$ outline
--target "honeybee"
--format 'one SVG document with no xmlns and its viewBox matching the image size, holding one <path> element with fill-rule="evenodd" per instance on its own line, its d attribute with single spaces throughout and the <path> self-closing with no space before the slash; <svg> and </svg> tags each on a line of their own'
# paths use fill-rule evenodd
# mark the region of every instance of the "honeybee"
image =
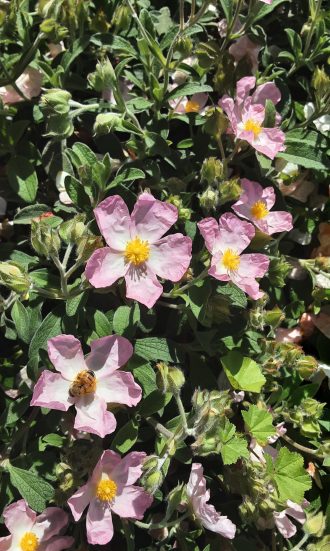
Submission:
<svg viewBox="0 0 330 551">
<path fill-rule="evenodd" d="M 90 370 L 84 370 L 79 372 L 75 379 L 72 383 L 69 389 L 69 395 L 72 397 L 79 397 L 91 393 L 95 391 L 96 385 L 95 373 Z"/>
</svg>

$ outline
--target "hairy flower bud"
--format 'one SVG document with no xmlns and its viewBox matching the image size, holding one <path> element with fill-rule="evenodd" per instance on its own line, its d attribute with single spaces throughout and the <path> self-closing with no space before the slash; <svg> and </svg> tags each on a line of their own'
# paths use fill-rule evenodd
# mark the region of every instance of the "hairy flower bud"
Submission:
<svg viewBox="0 0 330 551">
<path fill-rule="evenodd" d="M 321 99 L 330 95 L 330 77 L 326 73 L 323 68 L 317 67 L 313 74 L 312 81 L 312 85 L 315 90 L 317 96 Z"/>
<path fill-rule="evenodd" d="M 57 230 L 53 228 L 45 222 L 43 220 L 39 221 L 35 221 L 33 220 L 31 224 L 31 245 L 39 255 L 49 258 L 53 255 L 57 255 L 60 248 L 61 242 L 59 235 Z"/>
<path fill-rule="evenodd" d="M 202 183 L 205 182 L 210 186 L 213 184 L 220 183 L 222 179 L 223 175 L 223 164 L 220 160 L 215 157 L 209 157 L 203 161 L 203 162 L 200 174 Z"/>
<path fill-rule="evenodd" d="M 273 257 L 270 262 L 268 272 L 268 277 L 272 285 L 276 287 L 280 287 L 280 288 L 285 286 L 285 281 L 288 275 L 292 269 L 292 266 L 286 261 L 285 257 L 281 257 L 277 258 Z"/>
<path fill-rule="evenodd" d="M 221 136 L 227 130 L 228 124 L 228 120 L 220 107 L 210 107 L 205 114 L 205 122 L 203 128 L 206 133 L 212 136 L 217 137 Z"/>
<path fill-rule="evenodd" d="M 158 370 L 156 377 L 157 386 L 163 393 L 170 392 L 174 394 L 178 393 L 185 382 L 185 378 L 183 372 L 178 368 L 170 366 L 160 361 L 156 366 Z"/>
<path fill-rule="evenodd" d="M 41 111 L 45 114 L 54 114 L 54 113 L 62 115 L 66 114 L 70 111 L 69 101 L 72 97 L 69 91 L 54 88 L 49 90 L 41 96 L 40 103 L 40 107 Z"/>
<path fill-rule="evenodd" d="M 114 113 L 101 113 L 96 117 L 93 129 L 96 136 L 104 135 L 109 134 L 113 130 L 120 124 L 122 119 L 121 116 Z"/>
<path fill-rule="evenodd" d="M 219 205 L 222 205 L 226 203 L 238 200 L 242 192 L 242 189 L 238 178 L 233 178 L 223 182 L 219 186 L 219 190 L 220 196 Z"/>
<path fill-rule="evenodd" d="M 193 47 L 193 43 L 190 37 L 186 36 L 185 36 L 178 39 L 175 45 L 175 51 L 179 53 L 182 59 L 186 58 L 191 54 Z"/>
<path fill-rule="evenodd" d="M 25 271 L 24 268 L 17 263 L 13 262 L 0 262 L 0 282 L 1 284 L 18 293 L 23 294 L 27 292 L 30 286 L 30 281 L 28 275 Z"/>
<path fill-rule="evenodd" d="M 92 253 L 97 249 L 103 247 L 103 241 L 101 236 L 89 235 L 84 235 L 79 239 L 77 241 L 77 256 L 79 260 L 84 261 L 88 260 Z"/>
<path fill-rule="evenodd" d="M 96 64 L 95 72 L 88 74 L 88 80 L 93 89 L 99 92 L 113 88 L 116 84 L 117 79 L 112 65 L 109 59 L 106 58 Z"/>
<path fill-rule="evenodd" d="M 86 231 L 86 227 L 85 222 L 86 217 L 85 214 L 78 214 L 71 219 L 62 223 L 59 228 L 59 233 L 62 239 L 67 243 L 75 243 L 83 236 Z"/>
<path fill-rule="evenodd" d="M 201 208 L 207 212 L 209 212 L 216 209 L 218 205 L 219 201 L 219 192 L 216 190 L 210 187 L 208 187 L 205 191 L 198 195 L 199 200 Z"/>
<path fill-rule="evenodd" d="M 326 521 L 325 517 L 322 512 L 320 512 L 315 515 L 310 514 L 312 513 L 307 513 L 307 519 L 304 525 L 304 531 L 312 536 L 320 538 L 323 534 L 326 526 Z"/>
</svg>

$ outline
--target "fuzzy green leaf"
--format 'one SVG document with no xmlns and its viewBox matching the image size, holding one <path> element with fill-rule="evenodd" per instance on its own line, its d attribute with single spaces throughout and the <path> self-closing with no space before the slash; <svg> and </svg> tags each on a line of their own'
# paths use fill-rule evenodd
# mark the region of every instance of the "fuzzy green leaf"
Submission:
<svg viewBox="0 0 330 551">
<path fill-rule="evenodd" d="M 289 499 L 297 503 L 301 503 L 303 501 L 305 492 L 311 488 L 312 484 L 310 476 L 307 473 L 304 467 L 304 461 L 303 456 L 295 452 L 290 452 L 286 447 L 281 448 L 275 461 L 273 463 L 271 459 L 267 459 L 267 469 L 273 480 L 279 499 L 285 501 Z"/>
<path fill-rule="evenodd" d="M 255 405 L 251 404 L 248 411 L 243 411 L 242 415 L 246 425 L 249 432 L 257 441 L 261 445 L 265 445 L 267 442 L 269 437 L 273 436 L 276 432 L 276 431 L 272 423 L 272 415 L 267 411 L 260 409 Z"/>
<path fill-rule="evenodd" d="M 52 486 L 38 475 L 20 468 L 9 465 L 8 468 L 11 482 L 16 488 L 20 494 L 27 502 L 32 509 L 38 512 L 42 512 L 46 507 L 48 502 L 53 498 L 54 490 Z"/>
<path fill-rule="evenodd" d="M 253 360 L 247 357 L 243 357 L 238 351 L 231 351 L 220 360 L 222 364 L 227 377 L 233 388 L 236 389 L 259 393 L 266 381 L 266 380 L 258 364 Z"/>
</svg>

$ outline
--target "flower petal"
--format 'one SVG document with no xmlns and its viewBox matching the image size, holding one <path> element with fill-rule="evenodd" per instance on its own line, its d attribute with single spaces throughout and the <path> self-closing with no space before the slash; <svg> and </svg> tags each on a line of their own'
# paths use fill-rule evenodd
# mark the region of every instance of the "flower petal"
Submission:
<svg viewBox="0 0 330 551">
<path fill-rule="evenodd" d="M 126 294 L 127 298 L 135 299 L 149 308 L 152 308 L 163 291 L 163 287 L 158 281 L 154 273 L 146 265 L 142 267 L 135 267 L 131 264 L 125 276 L 126 286 Z"/>
<path fill-rule="evenodd" d="M 157 200 L 149 193 L 143 192 L 138 198 L 131 216 L 132 224 L 132 237 L 139 236 L 142 240 L 146 240 L 150 243 L 153 243 L 163 236 L 173 224 L 177 221 L 178 215 L 177 209 L 174 205 Z"/>
<path fill-rule="evenodd" d="M 142 519 L 147 508 L 152 504 L 153 500 L 152 496 L 146 492 L 143 488 L 135 486 L 129 486 L 123 488 L 120 494 L 115 497 L 112 507 L 113 512 L 123 518 L 127 518 Z"/>
<path fill-rule="evenodd" d="M 203 496 L 207 493 L 206 486 L 206 481 L 203 475 L 203 466 L 199 463 L 193 463 L 191 467 L 191 471 L 189 480 L 187 486 L 187 493 L 190 498 Z"/>
<path fill-rule="evenodd" d="M 62 529 L 68 524 L 68 514 L 61 509 L 57 507 L 49 507 L 44 510 L 42 514 L 38 516 L 36 521 L 35 528 L 42 531 L 42 540 L 43 542 L 59 534 Z"/>
<path fill-rule="evenodd" d="M 78 372 L 85 369 L 85 364 L 84 357 L 81 345 L 78 339 L 71 335 L 63 334 L 48 340 L 48 353 L 51 361 L 58 372 L 67 380 L 72 381 Z"/>
<path fill-rule="evenodd" d="M 13 549 L 12 545 L 14 544 L 12 535 L 7 535 L 9 536 L 1 537 L 0 540 L 0 551 L 12 551 Z M 0 94 L 1 96 L 1 91 Z"/>
<path fill-rule="evenodd" d="M 219 224 L 214 218 L 210 217 L 204 219 L 200 222 L 197 225 L 205 241 L 205 245 L 210 253 L 214 254 L 214 246 L 217 239 L 219 235 Z"/>
<path fill-rule="evenodd" d="M 105 450 L 102 454 L 98 462 L 93 471 L 92 478 L 93 482 L 97 483 L 101 477 L 103 473 L 107 473 L 111 479 L 111 474 L 113 470 L 121 461 L 121 456 L 117 453 L 111 450 Z"/>
<path fill-rule="evenodd" d="M 42 544 L 38 547 L 38 551 L 62 551 L 63 549 L 67 549 L 72 546 L 75 542 L 74 538 L 70 536 L 65 536 L 63 537 L 55 537 L 51 540 L 46 542 L 46 544 Z"/>
<path fill-rule="evenodd" d="M 135 483 L 142 473 L 142 468 L 144 459 L 146 456 L 146 452 L 131 452 L 126 455 L 114 468 L 111 473 L 111 477 L 118 485 L 123 486 L 129 486 Z"/>
<path fill-rule="evenodd" d="M 255 234 L 255 229 L 251 223 L 241 220 L 235 215 L 231 213 L 225 213 L 220 217 L 219 224 L 219 237 L 214 247 L 214 251 L 222 250 L 220 251 L 223 252 L 228 248 L 233 250 L 237 253 L 240 254 L 250 243 Z"/>
<path fill-rule="evenodd" d="M 197 515 L 200 519 L 204 527 L 211 531 L 219 534 L 226 538 L 231 539 L 235 538 L 236 528 L 234 523 L 226 516 L 224 516 L 217 512 L 214 506 L 207 503 L 203 503 L 200 509 L 198 510 Z"/>
<path fill-rule="evenodd" d="M 276 233 L 285 231 L 289 231 L 293 228 L 293 224 L 292 215 L 285 211 L 275 211 L 269 213 L 266 218 L 255 223 L 256 226 L 260 228 L 260 230 L 269 235 Z"/>
<path fill-rule="evenodd" d="M 88 511 L 86 521 L 87 539 L 88 543 L 95 545 L 95 544 L 104 545 L 111 541 L 114 532 L 113 530 L 113 526 L 111 509 L 108 507 L 103 507 L 101 503 L 94 499 L 91 503 Z"/>
<path fill-rule="evenodd" d="M 133 348 L 130 342 L 124 337 L 116 335 L 112 335 L 93 340 L 90 346 L 91 350 L 90 354 L 86 357 L 86 366 L 97 374 L 97 379 L 100 380 L 127 363 L 133 353 Z"/>
<path fill-rule="evenodd" d="M 67 502 L 71 511 L 73 517 L 76 522 L 80 519 L 84 511 L 94 497 L 94 490 L 93 492 L 94 487 L 91 482 L 87 482 L 87 484 L 83 485 L 69 498 Z"/>
<path fill-rule="evenodd" d="M 174 234 L 163 238 L 151 246 L 150 251 L 150 257 L 148 260 L 148 265 L 152 271 L 160 277 L 175 282 L 179 281 L 183 277 L 189 266 L 191 258 L 191 252 L 192 244 L 191 239 L 180 234 Z"/>
<path fill-rule="evenodd" d="M 107 243 L 113 250 L 120 251 L 124 251 L 127 243 L 131 237 L 130 231 L 131 223 L 129 211 L 125 203 L 121 197 L 116 195 L 107 198 L 100 203 L 94 210 L 95 217 L 100 230 Z"/>
<path fill-rule="evenodd" d="M 87 394 L 82 396 L 76 401 L 75 405 L 77 412 L 74 425 L 75 429 L 88 432 L 94 434 L 96 434 L 102 438 L 111 433 L 116 429 L 116 421 L 114 416 L 111 412 L 107 411 L 107 406 L 106 402 L 95 394 Z"/>
<path fill-rule="evenodd" d="M 15 534 L 16 537 L 18 532 L 23 533 L 31 530 L 36 520 L 37 516 L 35 512 L 30 508 L 24 499 L 18 501 L 13 503 L 5 508 L 3 512 L 4 522 L 7 528 L 11 534 Z"/>
<path fill-rule="evenodd" d="M 273 512 L 273 515 L 276 526 L 279 531 L 284 538 L 288 539 L 292 537 L 296 534 L 297 530 L 297 528 L 296 527 L 286 515 L 286 510 L 279 512 Z"/>
<path fill-rule="evenodd" d="M 237 104 L 239 105 L 244 102 L 244 101 L 247 97 L 250 91 L 250 90 L 254 88 L 256 83 L 256 78 L 254 77 L 244 77 L 237 82 Z"/>
<path fill-rule="evenodd" d="M 123 253 L 114 251 L 110 247 L 105 247 L 97 250 L 93 253 L 86 264 L 85 275 L 88 281 L 96 288 L 109 287 L 120 278 L 124 276 L 129 266 L 125 262 L 125 258 Z"/>
<path fill-rule="evenodd" d="M 31 406 L 36 406 L 45 407 L 62 411 L 67 411 L 74 402 L 74 399 L 69 396 L 70 382 L 64 379 L 61 374 L 45 370 L 41 374 L 34 388 L 33 394 L 31 402 Z"/>
<path fill-rule="evenodd" d="M 276 105 L 281 99 L 281 94 L 279 88 L 272 82 L 268 82 L 257 87 L 255 91 L 252 96 L 252 100 L 254 104 L 260 104 L 265 105 L 267 99 L 271 101 Z"/>
<path fill-rule="evenodd" d="M 128 406 L 135 406 L 141 399 L 142 395 L 142 391 L 139 385 L 135 381 L 131 373 L 123 371 L 118 371 L 113 373 L 107 377 L 103 377 L 97 381 L 97 395 L 101 397 L 106 403 L 113 403 L 124 404 Z"/>
</svg>

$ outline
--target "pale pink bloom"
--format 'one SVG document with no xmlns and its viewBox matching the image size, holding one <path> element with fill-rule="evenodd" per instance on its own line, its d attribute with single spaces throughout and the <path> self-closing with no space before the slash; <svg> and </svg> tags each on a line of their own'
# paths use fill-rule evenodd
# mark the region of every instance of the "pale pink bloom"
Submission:
<svg viewBox="0 0 330 551">
<path fill-rule="evenodd" d="M 28 99 L 39 95 L 41 91 L 41 88 L 43 76 L 41 72 L 31 67 L 29 67 L 24 71 L 16 81 L 15 84 L 24 95 Z M 19 102 L 24 101 L 24 98 L 10 85 L 0 88 L 0 98 L 4 104 L 13 104 Z"/>
<path fill-rule="evenodd" d="M 303 203 L 306 203 L 308 198 L 315 189 L 315 185 L 310 181 L 306 180 L 306 176 L 303 175 L 289 185 L 283 182 L 279 181 L 279 188 L 281 192 L 284 196 L 288 196 L 293 198 Z"/>
<path fill-rule="evenodd" d="M 281 99 L 281 95 L 279 90 L 274 83 L 270 82 L 257 87 L 251 96 L 250 91 L 255 87 L 256 83 L 255 77 L 245 77 L 237 82 L 236 100 L 228 96 L 224 96 L 219 100 L 219 104 L 227 115 L 230 122 L 230 127 L 229 132 L 234 134 L 238 139 L 247 141 L 253 148 L 272 159 L 276 156 L 278 152 L 285 150 L 284 143 L 285 139 L 285 135 L 277 126 L 281 120 L 280 114 L 276 114 L 275 122 L 276 126 L 272 128 L 263 127 L 263 123 L 265 118 L 265 105 L 267 99 L 271 101 L 276 105 Z"/>
<path fill-rule="evenodd" d="M 277 328 L 275 334 L 275 339 L 277 342 L 284 343 L 299 343 L 302 341 L 303 335 L 301 330 L 299 327 L 295 327 L 290 329 L 284 328 Z"/>
<path fill-rule="evenodd" d="M 193 462 L 190 477 L 187 486 L 187 494 L 194 513 L 197 518 L 206 529 L 219 534 L 226 538 L 232 539 L 235 537 L 236 527 L 232 521 L 215 510 L 214 506 L 208 503 L 210 496 L 210 491 L 206 489 L 206 481 L 203 475 L 203 468 L 201 464 Z"/>
<path fill-rule="evenodd" d="M 296 534 L 297 530 L 296 526 L 292 522 L 288 517 L 290 516 L 297 521 L 302 525 L 306 522 L 306 515 L 304 511 L 302 506 L 289 500 L 288 499 L 286 509 L 280 512 L 273 512 L 274 521 L 277 528 L 281 534 L 284 538 L 288 539 L 292 537 Z M 309 503 L 305 500 L 302 505 L 306 507 Z"/>
<path fill-rule="evenodd" d="M 230 47 L 229 52 L 237 62 L 241 61 L 242 59 L 246 59 L 251 67 L 252 72 L 256 73 L 258 66 L 258 56 L 261 49 L 261 46 L 254 42 L 246 35 L 244 35 L 234 42 Z"/>
<path fill-rule="evenodd" d="M 131 407 L 136 405 L 141 400 L 141 389 L 135 382 L 131 373 L 117 370 L 128 361 L 133 352 L 133 347 L 127 339 L 121 336 L 113 335 L 94 340 L 91 344 L 91 353 L 84 358 L 82 348 L 78 339 L 71 335 L 60 335 L 48 340 L 48 351 L 50 359 L 58 373 L 44 370 L 37 382 L 34 389 L 31 405 L 66 411 L 74 404 L 76 411 L 74 429 L 96 434 L 103 438 L 107 434 L 112 433 L 116 427 L 116 421 L 113 413 L 107 410 L 107 403 L 124 404 Z"/>
<path fill-rule="evenodd" d="M 213 218 L 206 218 L 197 224 L 205 241 L 206 246 L 212 256 L 211 265 L 208 273 L 212 276 L 221 281 L 231 281 L 255 300 L 259 299 L 264 294 L 259 289 L 259 284 L 255 279 L 263 276 L 267 272 L 269 265 L 269 258 L 265 255 L 257 253 L 247 254 L 240 254 L 250 243 L 255 234 L 255 230 L 252 224 L 241 220 L 236 215 L 229 213 L 225 213 L 220 218 L 219 223 Z"/>
<path fill-rule="evenodd" d="M 52 59 L 55 59 L 58 55 L 64 51 L 65 51 L 65 47 L 63 41 L 62 41 L 58 43 L 49 43 L 47 44 L 49 51 L 49 52 L 46 57 L 48 57 Z"/>
<path fill-rule="evenodd" d="M 273 1 L 274 0 L 260 0 L 260 1 L 269 5 L 271 5 Z"/>
<path fill-rule="evenodd" d="M 144 192 L 138 198 L 131 215 L 123 199 L 117 195 L 108 198 L 101 202 L 94 211 L 99 228 L 109 246 L 97 250 L 93 253 L 87 264 L 85 274 L 89 282 L 96 288 L 109 287 L 120 278 L 124 276 L 126 283 L 126 294 L 128 298 L 134 299 L 151 308 L 163 292 L 163 288 L 155 276 L 175 282 L 179 281 L 188 269 L 191 257 L 191 239 L 178 233 L 162 237 L 177 220 L 178 212 L 174 205 L 157 200 L 149 193 Z"/>
<path fill-rule="evenodd" d="M 286 434 L 287 430 L 284 422 L 283 422 L 276 424 L 276 434 L 275 434 L 272 436 L 268 437 L 268 440 L 269 444 L 273 444 L 274 443 L 281 437 Z"/>
<path fill-rule="evenodd" d="M 189 98 L 186 96 L 179 98 L 169 100 L 169 103 L 174 112 L 179 114 L 192 113 L 197 113 L 202 114 L 206 111 L 204 109 L 208 99 L 208 94 L 201 92 L 193 95 Z"/>
<path fill-rule="evenodd" d="M 55 182 L 57 189 L 59 192 L 59 198 L 60 202 L 66 205 L 70 205 L 73 203 L 65 188 L 65 180 L 66 176 L 69 176 L 69 173 L 64 171 L 59 171 L 56 176 L 56 180 Z"/>
<path fill-rule="evenodd" d="M 131 452 L 123 458 L 112 450 L 104 451 L 93 472 L 91 477 L 85 485 L 79 488 L 77 492 L 69 499 L 68 503 L 75 521 L 79 520 L 87 506 L 88 508 L 86 521 L 87 537 L 88 543 L 103 545 L 107 544 L 113 537 L 113 531 L 112 512 L 123 518 L 142 519 L 147 508 L 151 505 L 153 498 L 142 488 L 134 485 L 142 473 L 143 462 L 146 456 L 145 452 Z"/>
<path fill-rule="evenodd" d="M 236 392 L 237 391 L 233 391 L 232 394 L 233 399 L 234 403 L 239 403 L 243 401 L 245 397 L 245 393 L 244 391 L 240 391 Z"/>
<path fill-rule="evenodd" d="M 292 229 L 292 215 L 285 211 L 270 211 L 274 204 L 276 199 L 274 190 L 271 186 L 264 188 L 258 183 L 244 178 L 241 181 L 242 193 L 238 201 L 232 207 L 236 214 L 253 222 L 256 227 L 265 234 L 271 235 L 278 232 L 288 231 Z"/>
<path fill-rule="evenodd" d="M 0 538 L 0 551 L 60 551 L 68 548 L 72 546 L 75 538 L 67 536 L 61 536 L 60 532 L 65 528 L 68 523 L 68 515 L 62 509 L 55 507 L 50 507 L 45 509 L 42 514 L 38 515 L 30 508 L 24 499 L 22 499 L 8 506 L 4 509 L 3 515 L 5 524 L 11 535 Z"/>
<path fill-rule="evenodd" d="M 180 68 L 175 70 L 172 76 L 172 80 L 174 84 L 179 85 L 181 85 L 185 83 L 189 76 L 189 73 L 185 72 L 183 68 Z M 198 62 L 197 57 L 188 57 L 182 61 L 183 64 L 191 67 Z M 175 86 L 171 86 L 170 89 L 176 88 L 175 87 Z"/>
</svg>

